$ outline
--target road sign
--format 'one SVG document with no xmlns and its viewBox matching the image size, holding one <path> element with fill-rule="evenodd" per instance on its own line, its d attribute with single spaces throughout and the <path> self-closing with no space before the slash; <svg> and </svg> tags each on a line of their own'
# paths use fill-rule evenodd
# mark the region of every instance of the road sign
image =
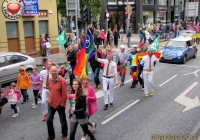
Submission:
<svg viewBox="0 0 200 140">
<path fill-rule="evenodd" d="M 75 27 L 75 23 L 72 19 L 70 22 L 70 27 L 73 28 Z"/>
</svg>

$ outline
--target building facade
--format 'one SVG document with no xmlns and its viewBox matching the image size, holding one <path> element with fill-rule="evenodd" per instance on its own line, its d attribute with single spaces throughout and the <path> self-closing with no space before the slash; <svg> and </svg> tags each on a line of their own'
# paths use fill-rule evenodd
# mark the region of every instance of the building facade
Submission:
<svg viewBox="0 0 200 140">
<path fill-rule="evenodd" d="M 43 34 L 49 33 L 50 38 L 51 42 L 51 54 L 60 52 L 59 51 L 58 44 L 56 41 L 56 37 L 58 36 L 58 32 L 57 11 L 57 7 L 55 2 L 51 2 L 50 0 L 36 0 L 38 3 L 39 10 L 39 14 L 34 16 L 30 14 L 28 15 L 22 15 L 19 19 L 11 20 L 5 17 L 2 11 L 0 14 L 0 26 L 1 24 L 0 31 L 1 34 L 0 39 L 0 52 L 21 52 L 29 55 L 35 57 L 35 56 L 39 56 L 41 55 L 40 50 L 40 35 Z"/>
<path fill-rule="evenodd" d="M 113 28 L 113 27 L 117 25 L 119 30 L 122 27 L 125 33 L 126 26 L 126 22 L 127 16 L 125 12 L 125 8 L 127 4 L 129 4 L 133 7 L 132 12 L 130 19 L 130 25 L 132 28 L 134 33 L 137 33 L 138 23 L 142 23 L 146 24 L 151 23 L 159 23 L 163 24 L 172 23 L 180 20 L 180 12 L 186 10 L 184 9 L 185 5 L 185 0 L 102 0 L 102 6 L 104 13 L 107 9 L 110 14 L 110 16 L 107 27 Z M 106 24 L 105 15 L 100 15 L 102 16 L 101 21 L 105 21 L 105 23 L 101 23 L 100 27 L 102 28 L 106 28 Z"/>
</svg>

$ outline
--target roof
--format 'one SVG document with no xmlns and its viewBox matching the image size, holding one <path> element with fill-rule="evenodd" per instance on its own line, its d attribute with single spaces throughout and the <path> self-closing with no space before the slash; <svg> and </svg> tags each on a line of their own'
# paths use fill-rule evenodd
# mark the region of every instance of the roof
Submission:
<svg viewBox="0 0 200 140">
<path fill-rule="evenodd" d="M 174 41 L 189 41 L 193 39 L 190 37 L 181 37 L 172 39 L 170 40 Z"/>
<path fill-rule="evenodd" d="M 22 53 L 18 52 L 0 52 L 0 55 L 7 55 L 12 54 L 10 55 L 15 54 L 22 55 Z"/>
</svg>

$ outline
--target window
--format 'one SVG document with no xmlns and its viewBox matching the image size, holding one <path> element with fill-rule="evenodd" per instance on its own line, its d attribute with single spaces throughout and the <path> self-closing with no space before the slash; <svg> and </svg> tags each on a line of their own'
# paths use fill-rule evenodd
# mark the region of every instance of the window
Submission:
<svg viewBox="0 0 200 140">
<path fill-rule="evenodd" d="M 6 22 L 6 26 L 7 36 L 8 39 L 13 38 L 18 38 L 17 26 L 17 22 Z"/>
<path fill-rule="evenodd" d="M 158 5 L 162 5 L 166 6 L 167 4 L 167 0 L 158 0 Z"/>
<path fill-rule="evenodd" d="M 127 0 L 125 0 L 124 3 L 124 5 L 131 4 L 135 4 L 135 0 L 128 0 L 128 2 L 127 4 Z"/>
<path fill-rule="evenodd" d="M 154 5 L 154 0 L 143 0 L 143 5 Z"/>
<path fill-rule="evenodd" d="M 0 67 L 6 66 L 6 64 L 5 57 L 0 57 Z"/>
<path fill-rule="evenodd" d="M 162 24 L 166 24 L 166 11 L 157 11 L 157 19 L 158 21 L 157 22 Z"/>
<path fill-rule="evenodd" d="M 171 6 L 174 6 L 174 0 L 171 0 Z"/>
<path fill-rule="evenodd" d="M 22 61 L 26 61 L 28 58 L 24 56 L 18 56 Z"/>
<path fill-rule="evenodd" d="M 13 64 L 21 62 L 21 59 L 16 55 L 10 55 L 6 56 L 6 57 L 8 61 L 8 64 Z"/>
<path fill-rule="evenodd" d="M 108 0 L 108 5 L 117 5 L 117 0 Z"/>
<path fill-rule="evenodd" d="M 47 21 L 39 21 L 39 31 L 40 35 L 43 34 L 44 34 L 48 33 L 47 28 Z"/>
<path fill-rule="evenodd" d="M 150 24 L 151 22 L 152 24 L 154 20 L 153 16 L 154 18 L 154 12 L 152 11 L 143 11 L 143 21 L 146 26 Z"/>
<path fill-rule="evenodd" d="M 34 36 L 33 33 L 33 22 L 31 21 L 25 21 L 24 24 L 24 35 L 25 37 Z"/>
</svg>

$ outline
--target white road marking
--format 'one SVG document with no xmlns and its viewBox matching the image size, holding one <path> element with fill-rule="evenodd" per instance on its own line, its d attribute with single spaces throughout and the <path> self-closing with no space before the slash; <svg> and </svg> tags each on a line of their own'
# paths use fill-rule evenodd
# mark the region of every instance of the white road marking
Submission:
<svg viewBox="0 0 200 140">
<path fill-rule="evenodd" d="M 198 131 L 200 128 L 200 121 L 195 127 L 191 133 L 189 134 L 191 135 L 195 135 Z"/>
<path fill-rule="evenodd" d="M 132 106 L 139 102 L 140 100 L 139 99 L 135 101 L 124 108 L 118 112 L 107 119 L 100 124 L 106 124 L 107 123 L 122 113 L 128 109 Z"/>
<path fill-rule="evenodd" d="M 184 105 L 186 108 L 181 112 L 184 112 L 190 109 L 192 109 L 196 107 L 200 106 L 200 103 L 197 95 L 194 99 L 192 99 L 188 97 L 185 96 L 199 83 L 197 82 L 195 82 L 189 87 L 174 100 L 174 101 L 178 102 L 180 104 Z"/>
<path fill-rule="evenodd" d="M 200 70 L 200 69 L 199 69 L 195 71 L 190 73 L 184 74 L 182 75 L 187 75 L 194 74 L 197 78 L 198 76 L 197 72 Z"/>
<path fill-rule="evenodd" d="M 178 75 L 175 75 L 173 76 L 158 86 L 160 87 L 164 85 L 176 77 Z"/>
<path fill-rule="evenodd" d="M 104 95 L 103 91 L 101 90 L 100 90 L 96 92 L 96 97 L 99 98 L 103 97 Z M 128 80 L 123 83 L 125 84 L 129 82 L 132 81 L 132 78 Z M 115 86 L 114 89 L 118 88 L 119 87 L 121 86 L 119 85 L 117 86 Z M 109 90 L 108 89 L 108 91 L 109 91 Z M 108 94 L 109 94 L 109 93 L 108 92 Z"/>
</svg>

